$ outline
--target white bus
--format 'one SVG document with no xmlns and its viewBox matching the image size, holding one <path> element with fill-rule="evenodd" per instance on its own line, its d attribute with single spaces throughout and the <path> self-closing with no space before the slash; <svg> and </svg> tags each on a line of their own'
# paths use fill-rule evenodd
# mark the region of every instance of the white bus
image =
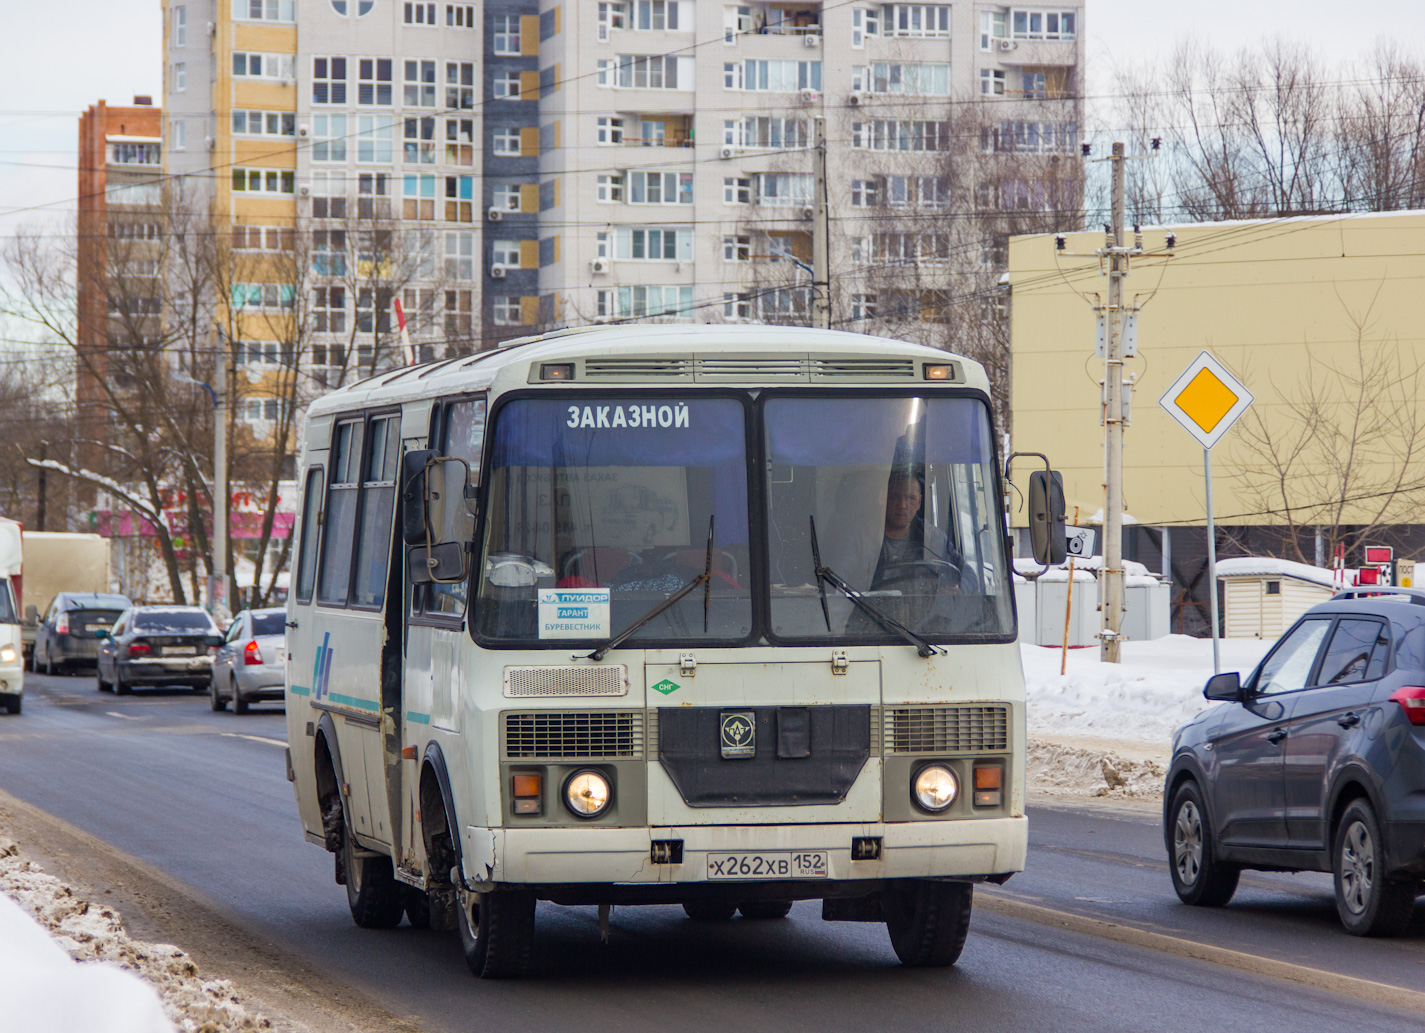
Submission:
<svg viewBox="0 0 1425 1033">
<path fill-rule="evenodd" d="M 536 901 L 597 906 L 680 903 L 694 920 L 783 918 L 795 900 L 821 900 L 824 919 L 885 922 L 896 954 L 908 966 L 952 965 L 964 944 L 975 881 L 1002 882 L 1025 864 L 1024 697 L 1001 488 L 986 376 L 978 364 L 934 349 L 844 332 L 766 327 L 647 325 L 562 330 L 476 355 L 386 372 L 314 402 L 306 424 L 295 575 L 288 603 L 288 768 L 307 838 L 331 851 L 357 925 L 456 927 L 469 967 L 479 977 L 518 976 L 532 964 Z"/>
</svg>

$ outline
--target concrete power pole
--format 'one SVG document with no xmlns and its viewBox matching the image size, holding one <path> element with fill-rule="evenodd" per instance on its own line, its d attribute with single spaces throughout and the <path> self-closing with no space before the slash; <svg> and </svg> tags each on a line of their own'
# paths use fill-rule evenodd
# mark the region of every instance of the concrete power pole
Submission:
<svg viewBox="0 0 1425 1033">
<path fill-rule="evenodd" d="M 1122 512 L 1123 484 L 1122 461 L 1124 419 L 1122 390 L 1124 355 L 1123 328 L 1123 279 L 1128 259 L 1124 243 L 1125 171 L 1125 150 L 1123 142 L 1115 142 L 1110 160 L 1112 177 L 1112 222 L 1102 254 L 1107 259 L 1109 283 L 1108 306 L 1105 315 L 1105 508 L 1101 608 L 1100 660 L 1112 663 L 1120 662 L 1122 621 L 1125 599 L 1122 554 Z"/>
<path fill-rule="evenodd" d="M 228 366 L 231 358 L 231 343 L 222 329 L 218 328 L 219 353 L 215 376 L 214 405 L 213 547 L 215 575 L 212 579 L 209 595 L 209 609 L 217 616 L 226 617 L 231 594 L 227 559 L 228 547 L 229 494 L 227 471 Z"/>
<path fill-rule="evenodd" d="M 827 160 L 824 117 L 817 117 L 813 119 L 815 158 L 812 251 L 813 277 L 812 322 L 815 327 L 831 329 L 829 250 L 829 212 L 827 202 Z"/>
</svg>

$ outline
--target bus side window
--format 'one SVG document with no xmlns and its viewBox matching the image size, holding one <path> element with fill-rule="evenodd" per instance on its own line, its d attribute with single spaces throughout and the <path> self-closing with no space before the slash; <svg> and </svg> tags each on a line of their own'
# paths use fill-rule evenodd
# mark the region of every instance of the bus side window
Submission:
<svg viewBox="0 0 1425 1033">
<path fill-rule="evenodd" d="M 321 510 L 323 486 L 323 471 L 319 466 L 308 470 L 301 519 L 301 534 L 298 557 L 298 566 L 296 590 L 298 603 L 311 603 L 316 578 L 316 563 L 319 532 L 317 518 Z"/>
<path fill-rule="evenodd" d="M 331 452 L 332 459 L 325 511 L 325 532 L 322 536 L 321 567 L 318 582 L 318 601 L 325 605 L 342 606 L 347 605 L 351 578 L 351 560 L 355 535 L 360 473 L 361 444 L 363 423 L 358 419 L 338 424 L 334 431 Z"/>
<path fill-rule="evenodd" d="M 365 608 L 379 608 L 383 605 L 388 571 L 387 567 L 393 527 L 396 474 L 400 452 L 398 415 L 373 418 L 370 425 L 370 441 L 362 484 L 361 527 L 357 545 L 356 580 L 352 605 Z"/>
<path fill-rule="evenodd" d="M 444 406 L 439 446 L 440 453 L 446 457 L 463 459 L 469 466 L 469 482 L 472 487 L 478 483 L 486 420 L 486 399 L 482 397 L 451 402 Z M 424 610 L 429 614 L 453 617 L 463 616 L 466 607 L 467 583 L 454 584 L 432 584 L 424 586 Z"/>
</svg>

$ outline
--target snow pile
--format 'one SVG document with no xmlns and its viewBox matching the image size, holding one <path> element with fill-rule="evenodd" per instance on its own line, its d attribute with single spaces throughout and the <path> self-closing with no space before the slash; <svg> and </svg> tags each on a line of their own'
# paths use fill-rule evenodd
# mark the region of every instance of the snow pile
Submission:
<svg viewBox="0 0 1425 1033">
<path fill-rule="evenodd" d="M 1100 663 L 1097 649 L 1069 649 L 1066 674 L 1060 675 L 1061 650 L 1031 645 L 1021 645 L 1026 683 L 1031 789 L 1049 788 L 1096 793 L 1104 788 L 1130 794 L 1159 792 L 1175 728 L 1210 705 L 1201 692 L 1212 671 L 1212 641 L 1174 635 L 1152 641 L 1123 643 L 1121 664 Z M 1274 643 L 1252 639 L 1233 639 L 1220 641 L 1222 671 L 1249 672 Z"/>
<path fill-rule="evenodd" d="M 1015 581 L 1035 580 L 1045 582 L 1065 582 L 1069 580 L 1069 560 L 1060 565 L 1051 566 L 1041 574 L 1041 565 L 1031 558 L 1017 558 L 1013 561 Z M 1146 565 L 1130 560 L 1121 560 L 1126 587 L 1147 586 L 1157 586 L 1162 579 L 1150 571 Z M 1103 564 L 1102 555 L 1073 557 L 1073 579 L 1075 583 L 1096 581 Z"/>
<path fill-rule="evenodd" d="M 1345 588 L 1347 582 L 1353 581 L 1357 572 L 1353 569 L 1344 573 L 1345 581 L 1337 579 L 1337 572 L 1329 569 L 1283 559 L 1268 557 L 1234 557 L 1217 560 L 1215 571 L 1218 577 L 1274 575 L 1288 576 L 1329 588 Z"/>
<path fill-rule="evenodd" d="M 184 1033 L 235 1033 L 272 1028 L 269 1020 L 252 1015 L 239 1003 L 233 986 L 225 980 L 203 980 L 190 957 L 175 946 L 132 940 L 124 930 L 117 911 L 77 898 L 68 887 L 20 856 L 14 843 L 0 839 L 0 997 L 7 1029 L 56 1033 L 168 1033 L 176 1028 Z"/>
</svg>

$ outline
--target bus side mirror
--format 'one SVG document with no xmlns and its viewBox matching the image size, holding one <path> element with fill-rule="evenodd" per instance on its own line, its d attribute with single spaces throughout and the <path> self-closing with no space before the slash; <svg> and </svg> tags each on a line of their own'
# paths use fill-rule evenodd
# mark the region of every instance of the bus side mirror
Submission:
<svg viewBox="0 0 1425 1033">
<path fill-rule="evenodd" d="M 407 564 L 409 581 L 413 584 L 439 583 L 446 584 L 463 582 L 468 575 L 466 564 L 467 550 L 462 542 L 451 541 L 433 545 L 428 549 L 424 545 L 412 547 L 408 550 Z"/>
<path fill-rule="evenodd" d="M 1030 540 L 1035 561 L 1042 565 L 1051 566 L 1062 564 L 1066 558 L 1067 545 L 1065 529 L 1065 499 L 1061 474 L 1056 471 L 1036 471 L 1030 474 L 1028 496 Z"/>
<path fill-rule="evenodd" d="M 401 466 L 402 501 L 402 535 L 406 545 L 426 544 L 434 534 L 433 530 L 428 534 L 427 527 L 430 522 L 428 500 L 429 464 L 438 458 L 438 453 L 429 449 L 417 449 L 403 454 Z"/>
</svg>

